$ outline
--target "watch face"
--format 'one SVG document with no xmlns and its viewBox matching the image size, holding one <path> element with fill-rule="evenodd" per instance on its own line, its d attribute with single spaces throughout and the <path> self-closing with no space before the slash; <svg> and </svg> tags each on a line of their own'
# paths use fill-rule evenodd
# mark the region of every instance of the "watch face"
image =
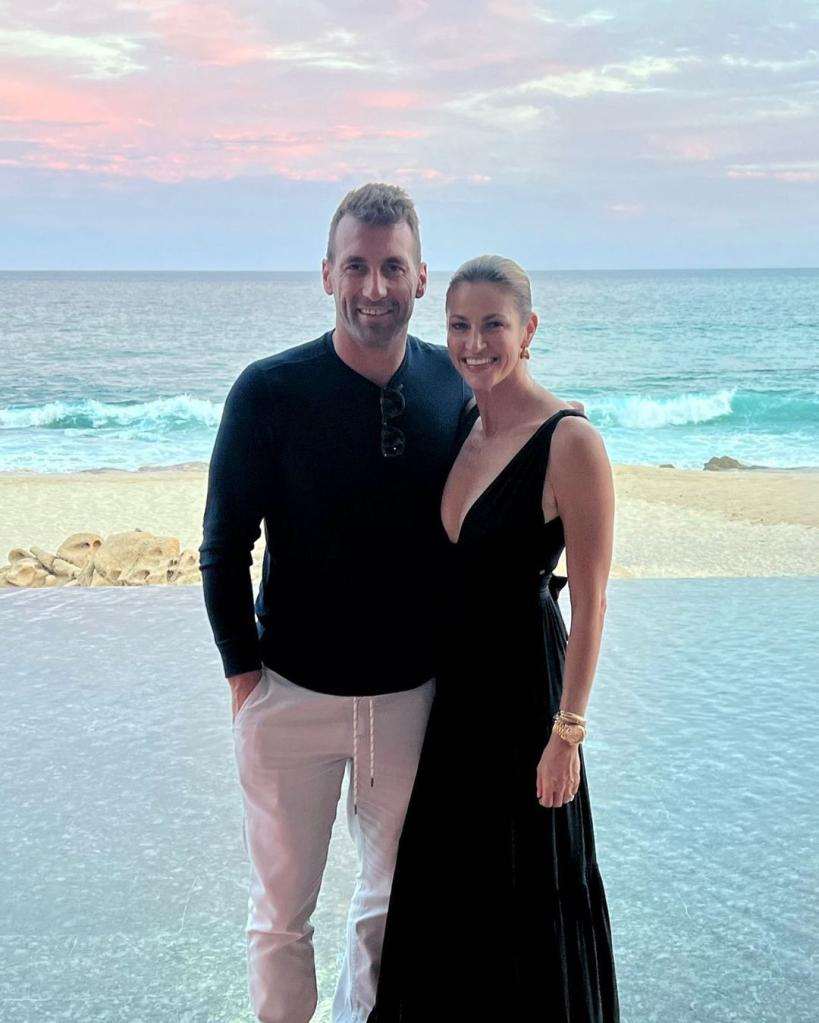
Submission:
<svg viewBox="0 0 819 1023">
<path fill-rule="evenodd" d="M 575 743 L 583 740 L 583 727 L 576 724 L 570 724 L 562 721 L 559 723 L 558 734 L 567 741 Z"/>
</svg>

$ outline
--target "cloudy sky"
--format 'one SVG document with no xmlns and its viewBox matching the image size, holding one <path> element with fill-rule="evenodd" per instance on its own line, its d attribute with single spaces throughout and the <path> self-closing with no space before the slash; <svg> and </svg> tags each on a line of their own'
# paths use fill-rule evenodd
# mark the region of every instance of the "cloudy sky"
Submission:
<svg viewBox="0 0 819 1023">
<path fill-rule="evenodd" d="M 417 200 L 429 265 L 447 270 L 480 251 L 500 251 L 533 268 L 819 266 L 819 0 L 618 0 L 593 4 L 528 0 L 394 0 L 390 3 L 247 0 L 127 0 L 40 3 L 0 0 L 0 268 L 309 269 L 321 258 L 327 220 L 346 189 L 375 178 L 404 184 Z"/>
</svg>

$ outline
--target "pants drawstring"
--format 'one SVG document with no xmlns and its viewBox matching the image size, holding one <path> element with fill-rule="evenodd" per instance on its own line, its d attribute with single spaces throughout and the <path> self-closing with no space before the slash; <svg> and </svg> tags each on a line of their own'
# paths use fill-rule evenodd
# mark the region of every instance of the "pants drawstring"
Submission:
<svg viewBox="0 0 819 1023">
<path fill-rule="evenodd" d="M 357 814 L 358 789 L 358 705 L 359 697 L 353 697 L 353 792 L 354 814 Z M 368 697 L 369 705 L 369 748 L 370 770 L 370 787 L 374 787 L 374 705 L 372 697 Z"/>
</svg>

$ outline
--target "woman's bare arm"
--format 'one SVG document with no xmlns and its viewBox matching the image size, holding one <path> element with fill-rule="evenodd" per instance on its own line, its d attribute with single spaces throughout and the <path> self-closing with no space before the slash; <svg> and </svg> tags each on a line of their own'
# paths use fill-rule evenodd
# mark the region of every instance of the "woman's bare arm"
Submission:
<svg viewBox="0 0 819 1023">
<path fill-rule="evenodd" d="M 598 659 L 606 607 L 606 587 L 612 558 L 614 499 L 611 468 L 601 437 L 588 422 L 577 417 L 567 417 L 558 424 L 553 435 L 547 479 L 544 489 L 544 514 L 549 517 L 555 503 L 563 524 L 572 614 L 571 627 L 565 661 L 561 709 L 585 716 Z M 552 732 L 538 765 L 536 788 L 537 799 L 545 807 L 559 807 L 575 796 L 580 780 L 578 749 Z"/>
<path fill-rule="evenodd" d="M 612 558 L 614 507 L 614 493 L 611 466 L 601 437 L 587 421 L 574 417 L 568 417 L 559 423 L 553 435 L 549 474 L 558 512 L 563 522 L 571 609 L 571 627 L 564 671 L 562 709 L 583 715 L 587 705 L 598 660 L 606 606 L 606 590 Z"/>
</svg>

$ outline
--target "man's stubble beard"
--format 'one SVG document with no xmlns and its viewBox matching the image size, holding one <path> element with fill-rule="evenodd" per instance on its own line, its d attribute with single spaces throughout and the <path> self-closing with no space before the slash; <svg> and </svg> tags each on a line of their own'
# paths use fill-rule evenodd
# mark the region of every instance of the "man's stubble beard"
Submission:
<svg viewBox="0 0 819 1023">
<path fill-rule="evenodd" d="M 363 324 L 357 316 L 353 323 L 354 328 L 353 335 L 361 346 L 372 349 L 382 351 L 403 340 L 407 333 L 411 316 L 411 309 L 408 316 L 399 324 L 392 325 L 389 329 L 389 333 L 381 332 L 376 325 Z M 375 326 L 375 330 L 365 328 Z"/>
</svg>

